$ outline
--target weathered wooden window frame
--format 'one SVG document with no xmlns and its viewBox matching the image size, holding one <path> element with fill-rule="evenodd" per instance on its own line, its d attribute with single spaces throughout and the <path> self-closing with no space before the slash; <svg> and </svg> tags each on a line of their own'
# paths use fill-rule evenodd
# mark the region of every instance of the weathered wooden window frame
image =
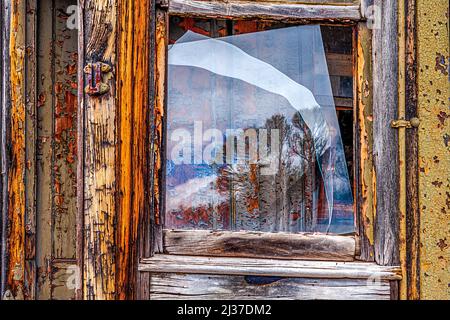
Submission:
<svg viewBox="0 0 450 320">
<path fill-rule="evenodd" d="M 172 0 L 168 3 L 161 1 L 156 11 L 155 78 L 155 107 L 154 112 L 157 135 L 153 135 L 153 153 L 163 151 L 163 140 L 166 90 L 165 92 L 168 25 L 169 14 L 210 18 L 239 19 L 258 19 L 305 23 L 321 23 L 354 26 L 354 84 L 355 168 L 357 232 L 353 239 L 354 245 L 352 255 L 348 245 L 349 237 L 321 235 L 278 235 L 247 232 L 236 233 L 232 232 L 178 231 L 163 230 L 161 226 L 164 201 L 164 192 L 161 172 L 165 172 L 163 161 L 156 159 L 152 187 L 157 196 L 153 200 L 151 216 L 151 240 L 146 242 L 152 246 L 142 258 L 139 271 L 158 272 L 166 268 L 176 272 L 194 272 L 193 268 L 180 264 L 178 268 L 174 267 L 180 256 L 205 256 L 212 257 L 202 262 L 221 268 L 220 259 L 224 257 L 236 258 L 236 257 L 257 259 L 253 263 L 264 262 L 259 258 L 293 259 L 376 262 L 380 265 L 398 265 L 395 233 L 389 241 L 384 235 L 391 234 L 396 225 L 395 213 L 386 211 L 383 215 L 376 216 L 374 213 L 378 205 L 380 209 L 393 207 L 392 199 L 378 203 L 374 200 L 378 191 L 386 196 L 386 189 L 376 185 L 377 177 L 386 177 L 390 173 L 375 170 L 375 166 L 382 166 L 398 158 L 395 148 L 390 153 L 381 145 L 386 137 L 393 142 L 396 138 L 386 128 L 384 121 L 393 118 L 396 110 L 387 110 L 381 106 L 392 102 L 390 97 L 384 97 L 380 88 L 374 92 L 373 83 L 387 77 L 392 85 L 392 70 L 388 71 L 378 53 L 382 53 L 382 48 L 377 46 L 377 41 L 382 41 L 381 37 L 392 37 L 392 32 L 387 35 L 377 30 L 371 31 L 363 14 L 372 1 L 362 1 L 361 5 L 298 4 L 281 2 L 269 3 L 261 1 L 251 2 L 209 2 L 193 0 Z M 284 248 L 278 256 L 243 245 L 241 240 L 251 240 L 269 244 L 268 248 Z M 390 58 L 395 60 L 395 46 L 383 49 Z M 384 92 L 396 93 L 395 88 L 389 88 L 383 83 Z M 374 154 L 370 151 L 381 147 L 379 157 L 375 159 Z M 380 67 L 378 74 L 372 71 L 374 62 Z M 374 130 L 378 125 L 379 137 L 374 140 Z M 227 253 L 225 244 L 231 245 L 234 249 Z M 310 248 L 310 250 L 292 250 L 297 244 L 299 248 Z M 323 247 L 324 238 L 333 244 Z M 373 116 L 379 116 L 376 122 Z M 395 169 L 392 178 L 396 178 Z M 195 249 L 191 247 L 195 241 Z M 375 104 L 374 95 L 378 100 Z M 399 279 L 398 275 L 392 279 Z M 334 255 L 330 248 L 335 250 Z"/>
<path fill-rule="evenodd" d="M 99 1 L 80 1 L 79 22 L 79 84 L 84 83 L 84 63 L 101 60 L 117 68 L 110 81 L 112 93 L 101 98 L 91 98 L 83 93 L 83 86 L 79 85 L 79 136 L 77 264 L 80 268 L 78 298 L 101 299 L 148 297 L 150 272 L 137 272 L 138 267 L 143 271 L 151 271 L 147 266 L 154 262 L 160 268 L 167 264 L 164 254 L 147 259 L 162 249 L 161 243 L 155 242 L 162 234 L 155 226 L 155 208 L 161 205 L 162 185 L 157 183 L 163 168 L 154 156 L 162 155 L 162 137 L 154 134 L 155 130 L 163 129 L 164 107 L 147 108 L 161 88 L 157 89 L 156 74 L 164 64 L 160 59 L 155 62 L 155 51 L 165 52 L 165 44 L 155 49 L 155 9 L 153 0 L 129 1 L 125 0 Z M 369 30 L 362 13 L 360 21 L 355 21 L 358 31 L 356 93 L 356 142 L 359 147 L 357 158 L 360 170 L 357 175 L 359 232 L 362 261 L 374 261 L 381 266 L 402 264 L 403 289 L 413 296 L 418 294 L 417 253 L 419 232 L 417 197 L 417 132 L 411 131 L 407 134 L 412 142 L 407 148 L 408 162 L 414 162 L 408 169 L 407 215 L 400 217 L 398 153 L 398 132 L 390 127 L 390 121 L 398 118 L 399 67 L 406 66 L 409 87 L 406 93 L 408 101 L 407 117 L 416 115 L 415 74 L 416 61 L 415 42 L 415 0 L 409 1 L 406 13 L 397 7 L 398 1 L 362 0 L 361 13 L 373 3 L 381 9 L 380 29 Z M 0 134 L 2 231 L 1 266 L 1 292 L 4 297 L 35 299 L 37 278 L 36 249 L 35 158 L 36 126 L 34 115 L 36 111 L 36 24 L 36 0 L 18 1 L 12 7 L 9 1 L 1 1 L 0 11 L 2 30 L 0 45 L 4 58 L 0 63 L 0 98 L 2 106 L 0 114 Z M 396 46 L 404 40 L 398 38 L 398 17 L 407 21 L 406 54 Z M 94 148 L 105 156 L 109 162 L 95 162 L 91 152 Z M 295 276 L 308 275 L 308 263 L 293 266 L 301 270 Z M 97 173 L 109 178 L 98 186 L 93 184 Z M 157 142 L 151 150 L 147 161 L 148 142 L 151 137 Z M 94 122 L 104 130 L 100 134 L 88 126 Z M 345 270 L 345 275 L 354 274 L 357 266 Z M 284 272 L 291 272 L 290 260 L 283 267 Z M 20 56 L 9 56 L 10 52 L 28 53 Z M 411 236 L 413 243 L 406 246 L 406 236 Z M 229 261 L 215 260 L 217 267 Z M 155 183 L 149 183 L 147 172 L 154 178 Z M 404 264 L 408 264 L 408 280 L 405 271 Z M 152 121 L 159 125 L 146 127 Z M 405 232 L 406 222 L 412 223 Z M 138 122 L 135 131 L 129 129 Z M 14 227 L 6 233 L 8 224 Z M 390 271 L 399 272 L 394 266 Z M 334 272 L 335 277 L 344 275 Z"/>
</svg>

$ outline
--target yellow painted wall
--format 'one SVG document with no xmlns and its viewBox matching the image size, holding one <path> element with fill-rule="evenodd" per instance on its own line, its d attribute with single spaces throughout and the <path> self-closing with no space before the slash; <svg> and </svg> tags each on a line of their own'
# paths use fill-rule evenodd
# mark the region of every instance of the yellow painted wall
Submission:
<svg viewBox="0 0 450 320">
<path fill-rule="evenodd" d="M 419 117 L 421 121 L 421 126 L 419 132 L 419 153 L 420 179 L 419 184 L 421 216 L 421 299 L 450 299 L 450 111 L 449 52 L 449 0 L 418 0 L 418 55 Z"/>
</svg>

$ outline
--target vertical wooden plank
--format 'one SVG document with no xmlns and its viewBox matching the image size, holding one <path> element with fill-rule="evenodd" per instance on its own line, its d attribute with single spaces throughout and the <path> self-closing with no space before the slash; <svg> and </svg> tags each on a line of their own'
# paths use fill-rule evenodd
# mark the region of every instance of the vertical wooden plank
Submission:
<svg viewBox="0 0 450 320">
<path fill-rule="evenodd" d="M 35 299 L 36 295 L 36 285 L 35 285 L 37 273 L 36 266 L 36 220 L 37 216 L 36 205 L 36 156 L 37 134 L 37 112 L 36 108 L 37 94 L 37 4 L 35 0 L 26 0 L 26 62 L 25 76 L 26 82 L 26 123 L 25 127 L 26 141 L 26 170 L 25 174 L 26 198 L 25 244 L 25 284 L 29 299 Z"/>
<path fill-rule="evenodd" d="M 133 176 L 130 171 L 132 166 L 133 138 L 134 126 L 133 122 L 134 100 L 134 93 L 132 88 L 134 79 L 134 52 L 136 48 L 133 47 L 135 38 L 131 31 L 135 22 L 134 19 L 135 1 L 126 1 L 122 2 L 119 0 L 118 13 L 118 21 L 121 31 L 118 36 L 118 43 L 117 90 L 118 104 L 117 121 L 119 140 L 117 162 L 117 187 L 119 192 L 117 213 L 118 217 L 117 240 L 117 291 L 118 297 L 122 299 L 128 295 L 128 288 L 122 287 L 122 283 L 125 284 L 128 279 L 129 263 L 128 258 L 131 250 L 129 242 L 133 227 L 134 213 L 131 211 L 133 198 L 132 194 Z"/>
<path fill-rule="evenodd" d="M 2 33 L 0 37 L 3 57 L 1 69 L 1 120 L 0 125 L 1 153 L 1 205 L 2 229 L 0 233 L 2 238 L 1 253 L 1 295 L 6 299 L 33 299 L 35 295 L 35 279 L 36 273 L 34 260 L 36 243 L 35 238 L 35 161 L 34 157 L 35 139 L 35 83 L 36 79 L 35 66 L 35 24 L 36 14 L 34 1 L 1 1 Z"/>
<path fill-rule="evenodd" d="M 407 129 L 403 127 L 404 128 L 398 128 L 398 136 L 399 144 L 398 148 L 399 158 L 399 259 L 402 270 L 402 274 L 406 275 L 407 273 L 406 265 L 407 255 L 407 240 L 406 236 L 407 222 L 406 212 L 407 200 L 406 196 L 407 192 L 406 181 L 407 181 L 406 170 L 406 135 Z M 406 0 L 399 0 L 398 3 L 398 98 L 398 119 L 406 119 L 406 61 Z M 399 284 L 399 298 L 405 300 L 407 296 L 407 287 L 408 279 L 405 275 Z"/>
<path fill-rule="evenodd" d="M 22 299 L 30 295 L 26 291 L 24 278 L 25 266 L 25 169 L 26 165 L 25 126 L 26 117 L 25 88 L 25 49 L 26 3 L 21 1 L 4 2 L 4 55 L 6 68 L 3 79 L 5 87 L 3 96 L 2 143 L 2 151 L 5 155 L 2 160 L 3 188 L 3 195 L 2 270 L 3 274 L 2 281 L 2 294 L 8 291 L 9 298 Z"/>
<path fill-rule="evenodd" d="M 38 214 L 37 235 L 39 246 L 37 251 L 38 279 L 37 299 L 53 299 L 55 287 L 53 283 L 55 273 L 59 272 L 57 263 L 71 261 L 75 266 L 76 250 L 76 181 L 77 147 L 76 143 L 77 119 L 77 31 L 69 29 L 67 23 L 68 17 L 67 8 L 76 2 L 72 0 L 57 1 L 46 0 L 40 2 L 38 8 L 39 20 L 38 27 L 39 31 L 38 42 L 39 56 L 37 65 L 38 75 L 37 120 L 38 124 L 37 133 L 38 137 L 36 153 L 37 165 L 37 210 Z M 58 286 L 58 294 L 62 295 L 63 290 L 66 290 L 65 296 L 70 297 L 73 293 L 73 288 Z"/>
<path fill-rule="evenodd" d="M 37 194 L 37 212 L 39 212 L 37 223 L 37 241 L 40 245 L 37 249 L 38 283 L 37 281 L 38 299 L 51 299 L 51 285 L 52 241 L 52 211 L 53 207 L 52 192 L 52 159 L 53 113 L 53 50 L 53 25 L 54 13 L 52 1 L 41 1 L 39 7 L 39 21 L 38 26 L 40 37 L 39 35 L 38 86 L 38 104 L 37 115 L 39 124 L 37 133 L 38 137 L 37 144 L 37 183 L 39 187 Z"/>
<path fill-rule="evenodd" d="M 373 103 L 372 96 L 373 92 L 372 73 L 372 32 L 365 23 L 359 23 L 357 27 L 357 35 L 356 46 L 357 48 L 355 84 L 356 88 L 355 111 L 355 136 L 356 150 L 355 154 L 356 182 L 356 201 L 357 215 L 361 247 L 361 254 L 360 258 L 365 261 L 374 261 L 374 205 L 374 201 L 373 156 L 372 152 L 373 138 Z"/>
<path fill-rule="evenodd" d="M 84 179 L 85 149 L 85 125 L 86 121 L 85 116 L 84 85 L 84 74 L 80 71 L 83 70 L 85 58 L 84 29 L 84 19 L 85 15 L 80 2 L 78 0 L 78 11 L 77 15 L 78 21 L 78 76 L 77 80 L 78 88 L 77 129 L 77 156 L 78 160 L 77 167 L 77 208 L 76 219 L 77 223 L 76 236 L 77 240 L 76 241 L 77 265 L 79 269 L 77 280 L 77 286 L 75 296 L 77 300 L 82 300 L 84 297 L 83 289 L 84 271 L 84 196 L 85 192 Z"/>
<path fill-rule="evenodd" d="M 152 254 L 152 225 L 150 220 L 152 215 L 151 210 L 151 206 L 153 194 L 151 193 L 152 187 L 151 181 L 153 176 L 152 173 L 151 151 L 149 147 L 151 143 L 153 124 L 151 120 L 153 117 L 153 111 L 155 104 L 155 63 L 156 59 L 155 54 L 155 49 L 156 9 L 153 2 L 148 9 L 150 18 L 148 40 L 147 38 L 148 53 L 147 57 L 149 65 L 147 79 L 149 87 L 148 90 L 148 111 L 146 114 L 146 119 L 147 123 L 145 144 L 146 148 L 145 152 L 146 156 L 147 176 L 144 183 L 145 189 L 145 208 L 144 214 L 139 217 L 137 242 L 139 247 L 138 254 L 138 260 L 142 257 L 150 257 Z M 150 279 L 151 275 L 148 273 L 137 272 L 135 294 L 135 299 L 140 300 L 149 300 L 150 296 Z"/>
<path fill-rule="evenodd" d="M 74 261 L 67 260 L 67 261 L 62 260 L 58 260 L 53 262 L 52 267 L 52 300 L 74 300 L 76 296 L 76 291 L 71 287 L 76 285 L 76 281 L 73 277 L 76 271 Z M 70 288 L 67 286 L 70 285 Z"/>
<path fill-rule="evenodd" d="M 418 153 L 419 149 L 418 140 L 418 134 L 417 130 L 408 130 L 406 133 L 406 195 L 406 239 L 408 239 L 406 246 L 406 264 L 407 274 L 403 276 L 407 278 L 407 290 L 406 295 L 409 300 L 420 300 L 420 216 L 418 179 L 419 175 L 419 160 Z M 406 119 L 410 119 L 414 117 L 418 117 L 417 102 L 418 97 L 417 74 L 417 53 L 416 0 L 406 0 L 406 71 L 405 75 L 406 87 Z"/>
<path fill-rule="evenodd" d="M 165 150 L 164 145 L 164 136 L 166 112 L 166 100 L 167 94 L 166 89 L 167 67 L 167 51 L 168 37 L 167 22 L 168 20 L 167 13 L 161 10 L 157 10 L 155 18 L 155 55 L 154 74 L 155 98 L 151 117 L 150 150 L 150 175 L 151 179 L 150 192 L 150 207 L 151 213 L 150 220 L 152 226 L 151 235 L 152 236 L 151 253 L 156 253 L 163 252 L 162 238 L 164 203 L 163 199 L 164 195 L 163 175 L 165 174 L 164 155 Z"/>
<path fill-rule="evenodd" d="M 66 11 L 69 6 L 77 3 L 72 0 L 60 0 L 55 2 L 53 21 L 54 30 L 53 63 L 53 85 L 54 89 L 53 128 L 52 180 L 53 192 L 52 229 L 53 255 L 54 259 L 75 259 L 76 255 L 76 165 L 77 103 L 77 43 L 77 30 L 68 29 L 67 22 L 68 16 Z"/>
<path fill-rule="evenodd" d="M 0 99 L 1 103 L 0 112 L 0 152 L 1 168 L 0 172 L 1 176 L 1 180 L 0 184 L 1 190 L 0 198 L 1 210 L 1 250 L 0 257 L 1 261 L 0 268 L 1 273 L 0 278 L 1 283 L 0 288 L 0 299 L 4 296 L 6 289 L 6 270 L 7 256 L 6 247 L 7 215 L 8 202 L 7 199 L 7 176 L 7 168 L 8 164 L 7 157 L 7 142 L 9 138 L 9 130 L 7 130 L 7 125 L 9 122 L 9 101 L 7 97 L 9 93 L 9 84 L 7 80 L 7 76 L 9 73 L 9 56 L 8 52 L 9 44 L 9 24 L 10 16 L 9 7 L 6 2 L 2 0 L 0 12 L 1 17 L 0 21 L 1 27 L 1 31 L 0 35 L 2 59 L 0 63 L 1 68 L 0 72 L 1 86 Z"/>
<path fill-rule="evenodd" d="M 119 29 L 117 49 L 118 54 L 117 67 L 117 89 L 118 107 L 117 120 L 118 130 L 117 177 L 118 197 L 117 226 L 116 283 L 117 299 L 131 299 L 135 298 L 138 255 L 138 245 L 137 241 L 139 220 L 146 214 L 145 188 L 148 174 L 147 167 L 147 130 L 149 107 L 149 83 L 150 62 L 149 58 L 150 42 L 150 24 L 154 20 L 150 17 L 151 1 L 138 1 L 118 0 L 118 17 Z"/>
<path fill-rule="evenodd" d="M 399 223 L 399 211 L 398 207 L 399 197 L 399 157 L 397 148 L 392 146 L 398 146 L 398 132 L 390 127 L 390 122 L 398 117 L 398 51 L 397 24 L 398 16 L 397 1 L 389 1 L 375 0 L 373 4 L 381 10 L 381 20 L 373 31 L 373 89 L 374 95 L 373 102 L 374 121 L 373 125 L 374 143 L 374 148 L 373 152 L 375 169 L 376 189 L 375 246 L 375 261 L 382 265 L 393 265 L 399 263 L 399 249 L 398 245 Z"/>
<path fill-rule="evenodd" d="M 84 253 L 83 280 L 84 298 L 95 300 L 105 300 L 114 299 L 116 294 L 115 282 L 116 270 L 115 251 L 116 195 L 116 152 L 117 148 L 116 131 L 116 99 L 115 70 L 108 75 L 104 75 L 110 87 L 109 92 L 99 97 L 91 97 L 84 94 L 82 104 L 85 114 L 85 129 L 84 170 L 82 178 L 84 182 Z M 84 64 L 91 62 L 102 62 L 110 64 L 114 69 L 116 65 L 116 8 L 117 2 L 113 0 L 89 0 L 80 2 L 84 17 L 84 28 L 82 38 L 84 58 Z"/>
</svg>

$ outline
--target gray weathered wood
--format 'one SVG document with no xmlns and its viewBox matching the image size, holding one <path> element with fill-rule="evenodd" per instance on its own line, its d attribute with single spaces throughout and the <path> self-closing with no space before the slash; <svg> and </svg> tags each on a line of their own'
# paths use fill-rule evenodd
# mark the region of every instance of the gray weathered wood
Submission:
<svg viewBox="0 0 450 320">
<path fill-rule="evenodd" d="M 6 232 L 7 193 L 7 173 L 6 148 L 6 134 L 7 130 L 6 126 L 8 115 L 5 96 L 6 97 L 8 90 L 4 75 L 7 75 L 9 63 L 7 63 L 8 57 L 7 41 L 9 16 L 6 4 L 2 0 L 0 3 L 0 49 L 3 58 L 0 62 L 0 166 L 0 175 L 1 173 L 0 182 L 0 235 L 1 239 L 0 244 L 0 300 L 5 290 L 6 264 L 5 250 Z"/>
<path fill-rule="evenodd" d="M 399 226 L 399 178 L 398 131 L 390 126 L 392 120 L 397 119 L 398 113 L 398 68 L 397 1 L 387 1 L 377 0 L 373 3 L 381 10 L 381 21 L 376 22 L 376 27 L 373 31 L 373 89 L 374 93 L 373 106 L 374 120 L 373 124 L 374 136 L 374 161 L 376 173 L 376 200 L 375 241 L 375 258 L 378 263 L 384 265 L 394 265 L 399 264 L 399 248 L 398 244 Z"/>
<path fill-rule="evenodd" d="M 285 300 L 317 300 L 321 299 L 334 300 L 390 300 L 391 295 L 390 286 L 388 281 L 347 280 L 313 279 L 296 278 L 292 279 L 258 279 L 239 276 L 204 275 L 166 274 L 162 275 L 153 275 L 151 279 L 150 299 L 161 300 L 169 299 L 176 300 L 206 299 L 241 300 L 264 300 L 268 299 Z"/>
<path fill-rule="evenodd" d="M 8 134 L 9 133 L 10 103 L 8 99 L 10 88 L 6 77 L 10 74 L 9 52 L 10 6 L 5 1 L 1 1 L 1 17 L 0 21 L 1 25 L 1 33 L 0 37 L 1 43 L 2 57 L 0 74 L 2 86 L 1 87 L 1 110 L 0 153 L 1 166 L 0 170 L 1 176 L 1 220 L 1 267 L 1 274 L 0 278 L 1 282 L 0 295 L 2 297 L 6 289 L 7 257 L 6 247 L 7 237 L 7 222 L 8 200 L 8 175 L 7 175 L 9 163 L 7 157 L 8 152 L 7 145 L 10 138 Z"/>
<path fill-rule="evenodd" d="M 164 249 L 165 253 L 177 255 L 214 256 L 249 257 L 287 259 L 353 261 L 357 254 L 358 248 L 355 238 L 350 236 L 340 236 L 316 234 L 260 233 L 262 232 L 231 232 L 225 231 L 221 232 L 205 231 L 176 231 L 166 230 L 164 233 Z"/>
<path fill-rule="evenodd" d="M 361 19 L 360 7 L 356 5 L 322 5 L 300 4 L 262 3 L 245 1 L 233 2 L 206 1 L 190 0 L 170 0 L 169 13 L 173 14 L 184 15 L 208 17 L 233 18 L 245 19 L 252 18 L 281 19 L 294 20 L 301 19 L 324 20 L 343 20 L 356 21 Z"/>
<path fill-rule="evenodd" d="M 367 279 L 390 280 L 401 280 L 401 271 L 399 267 L 385 267 L 379 266 L 373 263 L 351 262 L 298 261 L 266 259 L 202 257 L 163 255 L 156 255 L 152 258 L 142 260 L 139 269 L 140 271 L 153 273 L 176 273 L 199 274 L 237 275 L 303 278 L 334 279 Z"/>
<path fill-rule="evenodd" d="M 416 300 L 420 299 L 420 235 L 420 206 L 419 183 L 419 136 L 417 130 L 407 130 L 406 133 L 406 167 L 407 186 L 406 195 L 406 220 L 407 230 L 405 235 L 408 240 L 406 247 L 407 291 L 408 299 L 412 300 Z M 405 75 L 406 85 L 406 119 L 410 119 L 414 117 L 418 117 L 418 92 L 417 71 L 418 67 L 417 40 L 417 0 L 409 0 L 405 2 L 407 6 L 406 23 L 406 71 Z"/>
<path fill-rule="evenodd" d="M 25 217 L 25 274 L 28 296 L 29 299 L 35 299 L 36 295 L 36 279 L 37 275 L 36 260 L 37 243 L 36 239 L 37 227 L 36 229 L 37 221 L 36 200 L 37 178 L 36 154 L 37 144 L 37 84 L 38 80 L 37 67 L 37 0 L 26 0 L 26 39 L 25 74 L 26 116 L 25 123 L 26 155 L 27 169 L 25 173 L 26 212 Z"/>
</svg>

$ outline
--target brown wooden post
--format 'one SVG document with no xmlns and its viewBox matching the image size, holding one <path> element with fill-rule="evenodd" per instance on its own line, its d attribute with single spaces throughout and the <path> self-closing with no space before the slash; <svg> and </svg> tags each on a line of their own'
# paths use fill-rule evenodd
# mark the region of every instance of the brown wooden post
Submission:
<svg viewBox="0 0 450 320">
<path fill-rule="evenodd" d="M 34 26 L 35 18 L 34 1 L 15 1 L 1 1 L 2 33 L 1 37 L 2 57 L 1 100 L 0 150 L 1 166 L 1 215 L 2 219 L 1 244 L 1 298 L 6 299 L 33 299 L 35 295 L 35 212 L 34 203 L 35 195 L 34 191 L 35 171 L 34 151 L 35 139 L 35 116 L 33 100 L 35 95 L 34 70 L 35 43 Z"/>
<path fill-rule="evenodd" d="M 148 147 L 149 117 L 151 109 L 150 100 L 150 73 L 153 67 L 151 58 L 152 50 L 150 34 L 152 30 L 151 25 L 154 21 L 152 17 L 152 0 L 118 0 L 118 37 L 117 50 L 118 54 L 117 65 L 117 89 L 118 109 L 116 122 L 118 138 L 117 165 L 116 171 L 118 192 L 117 205 L 117 241 L 116 271 L 117 299 L 131 299 L 135 297 L 136 289 L 137 265 L 139 256 L 138 243 L 138 232 L 139 224 L 148 213 L 148 199 L 149 195 L 146 191 L 150 179 L 148 168 Z"/>
<path fill-rule="evenodd" d="M 115 78 L 116 72 L 116 28 L 117 4 L 115 0 L 89 0 L 80 2 L 82 14 L 83 33 L 80 38 L 80 57 L 84 67 L 79 69 L 80 88 L 88 86 L 87 77 L 83 69 L 90 62 L 98 68 L 97 63 L 103 63 L 111 66 L 111 71 L 102 75 L 102 81 L 109 86 L 109 91 L 100 96 L 90 96 L 84 93 L 80 100 L 80 112 L 84 117 L 81 130 L 83 130 L 83 140 L 79 142 L 79 146 L 83 151 L 82 169 L 78 172 L 83 174 L 77 178 L 83 192 L 83 206 L 79 209 L 83 219 L 83 286 L 83 295 L 84 299 L 101 300 L 114 299 L 116 294 L 115 278 L 116 274 L 115 260 L 116 242 L 115 234 L 116 218 L 116 154 L 117 150 L 116 123 L 116 114 L 117 110 Z"/>
<path fill-rule="evenodd" d="M 80 94 L 79 113 L 83 118 L 79 135 L 80 162 L 79 173 L 79 220 L 80 227 L 79 234 L 82 238 L 79 242 L 82 246 L 78 251 L 83 253 L 83 298 L 88 299 L 130 299 L 135 297 L 137 276 L 138 250 L 138 225 L 147 213 L 148 183 L 148 142 L 150 105 L 151 69 L 151 49 L 152 1 L 101 0 L 99 1 L 87 0 L 81 3 L 80 58 L 83 63 L 80 69 L 80 87 L 88 86 L 88 75 L 83 68 L 90 63 L 102 62 L 112 68 L 102 75 L 104 83 L 109 86 L 108 92 L 98 95 Z"/>
</svg>

